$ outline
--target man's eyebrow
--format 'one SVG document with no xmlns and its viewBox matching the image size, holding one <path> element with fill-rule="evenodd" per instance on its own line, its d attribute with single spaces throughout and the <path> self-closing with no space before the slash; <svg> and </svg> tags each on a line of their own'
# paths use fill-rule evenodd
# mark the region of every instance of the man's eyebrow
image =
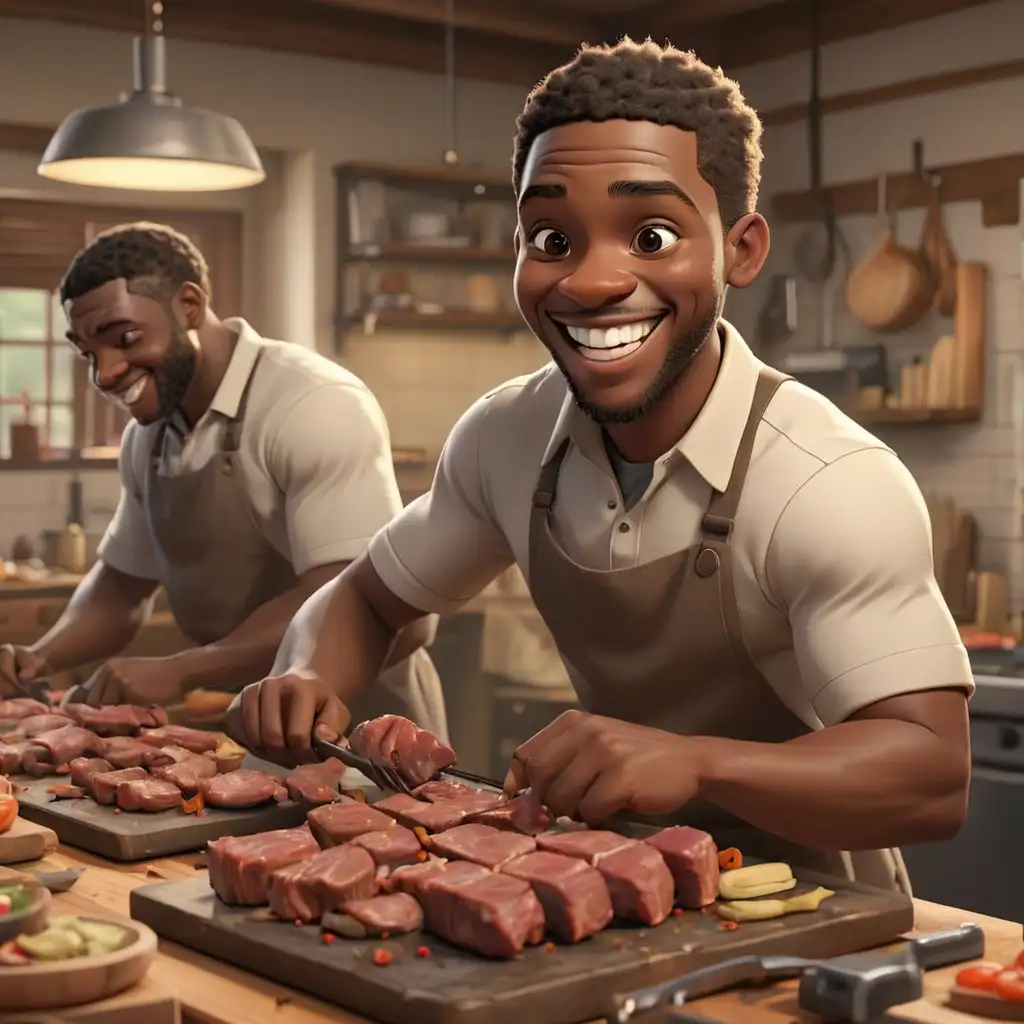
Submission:
<svg viewBox="0 0 1024 1024">
<path fill-rule="evenodd" d="M 608 194 L 612 197 L 624 196 L 629 197 L 667 196 L 674 196 L 695 210 L 696 205 L 692 198 L 681 188 L 672 181 L 663 180 L 661 181 L 615 181 L 609 185 Z"/>
<path fill-rule="evenodd" d="M 519 205 L 521 208 L 524 203 L 533 198 L 542 198 L 551 199 L 564 198 L 566 194 L 566 186 L 559 184 L 533 184 L 524 189 L 519 199 Z"/>
</svg>

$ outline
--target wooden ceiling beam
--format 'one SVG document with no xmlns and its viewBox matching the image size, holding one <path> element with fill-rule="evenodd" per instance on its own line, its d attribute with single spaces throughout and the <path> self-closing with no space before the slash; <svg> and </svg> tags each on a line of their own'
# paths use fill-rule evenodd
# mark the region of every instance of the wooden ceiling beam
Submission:
<svg viewBox="0 0 1024 1024">
<path fill-rule="evenodd" d="M 584 16 L 565 12 L 550 4 L 541 5 L 529 0 L 517 0 L 513 3 L 504 3 L 493 0 L 458 0 L 454 6 L 456 27 L 530 41 L 578 46 L 583 40 L 593 38 L 600 29 L 597 21 Z M 447 20 L 445 0 L 313 0 L 325 6 L 348 11 L 358 11 L 418 23 L 443 26 Z"/>
<path fill-rule="evenodd" d="M 779 4 L 786 0 L 712 0 L 702 3 L 682 3 L 678 0 L 658 0 L 635 13 L 650 22 L 652 35 L 669 35 L 698 26 L 704 26 L 728 18 L 743 15 L 755 10 L 764 8 L 768 4 Z"/>
</svg>

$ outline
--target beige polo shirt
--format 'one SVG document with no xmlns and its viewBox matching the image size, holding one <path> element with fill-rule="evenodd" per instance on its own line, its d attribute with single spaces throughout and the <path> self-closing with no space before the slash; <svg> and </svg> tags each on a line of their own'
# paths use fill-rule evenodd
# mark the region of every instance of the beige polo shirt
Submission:
<svg viewBox="0 0 1024 1024">
<path fill-rule="evenodd" d="M 777 390 L 759 427 L 734 529 L 736 587 L 743 635 L 759 669 L 781 699 L 812 729 L 839 723 L 867 705 L 892 696 L 947 686 L 974 690 L 967 654 L 933 575 L 930 520 L 918 486 L 894 453 L 817 393 L 791 380 Z M 528 545 L 530 507 L 540 468 L 567 435 L 573 441 L 561 470 L 553 520 L 554 534 L 569 556 L 591 570 L 611 570 L 645 563 L 697 543 L 701 519 L 713 491 L 727 486 L 761 365 L 735 330 L 723 321 L 724 352 L 720 371 L 707 403 L 685 437 L 657 462 L 644 497 L 626 512 L 597 427 L 578 410 L 554 365 L 500 386 L 475 403 L 455 426 L 444 449 L 431 491 L 411 504 L 370 542 L 370 558 L 383 581 L 398 597 L 426 612 L 451 613 L 515 562 L 529 582 Z"/>
<path fill-rule="evenodd" d="M 352 560 L 365 550 L 368 540 L 402 508 L 392 461 L 388 429 L 382 410 L 367 386 L 351 372 L 304 347 L 261 338 L 244 319 L 226 320 L 239 338 L 224 377 L 209 408 L 190 432 L 179 416 L 169 423 L 157 468 L 160 474 L 175 475 L 200 469 L 220 450 L 227 421 L 236 413 L 246 384 L 252 376 L 238 461 L 253 514 L 269 543 L 291 562 L 297 575 L 322 565 Z M 119 461 L 122 491 L 118 507 L 99 547 L 99 558 L 131 576 L 159 579 L 153 541 L 145 509 L 146 480 L 159 426 L 130 422 L 124 431 Z"/>
</svg>

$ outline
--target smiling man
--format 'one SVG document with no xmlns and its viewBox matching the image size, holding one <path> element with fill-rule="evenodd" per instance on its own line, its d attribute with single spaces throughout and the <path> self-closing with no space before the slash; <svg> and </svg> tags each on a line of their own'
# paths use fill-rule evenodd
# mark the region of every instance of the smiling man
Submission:
<svg viewBox="0 0 1024 1024">
<path fill-rule="evenodd" d="M 138 222 L 104 232 L 75 257 L 60 287 L 72 345 L 90 365 L 93 384 L 104 396 L 131 414 L 120 449 L 121 498 L 93 566 L 58 623 L 33 647 L 0 649 L 0 691 L 4 676 L 25 681 L 118 654 L 135 636 L 159 584 L 164 587 L 178 626 L 196 646 L 168 658 L 113 658 L 87 684 L 91 703 L 175 703 L 195 687 L 235 689 L 268 673 L 289 621 L 306 600 L 314 614 L 323 601 L 311 596 L 365 550 L 369 538 L 401 508 L 384 415 L 367 387 L 349 372 L 306 348 L 261 338 L 244 319 L 219 320 L 210 306 L 211 285 L 204 257 L 188 239 L 166 226 Z M 397 643 L 374 710 L 392 710 L 445 731 L 444 706 L 439 682 L 427 652 L 418 649 L 434 624 L 429 620 L 410 629 Z"/>
<path fill-rule="evenodd" d="M 722 315 L 727 288 L 750 285 L 769 254 L 769 230 L 757 208 L 761 125 L 733 82 L 685 52 L 627 40 L 612 48 L 586 48 L 531 92 L 517 127 L 513 177 L 519 201 L 516 286 L 518 307 L 556 364 L 493 390 L 463 415 L 446 444 L 432 489 L 377 535 L 364 555 L 332 585 L 330 603 L 319 623 L 300 615 L 292 627 L 298 657 L 241 695 L 240 732 L 275 755 L 308 756 L 308 744 L 291 747 L 275 724 L 298 686 L 317 685 L 322 706 L 348 701 L 370 683 L 396 631 L 427 612 L 451 613 L 513 562 L 519 564 L 585 709 L 564 714 L 517 750 L 506 787 L 530 786 L 554 810 L 595 824 L 616 813 L 672 818 L 708 828 L 720 845 L 844 874 L 881 886 L 908 888 L 898 845 L 950 837 L 964 818 L 970 772 L 967 702 L 973 683 L 966 653 L 933 577 L 929 520 L 918 488 L 895 454 L 820 396 L 761 363 Z M 291 733 L 304 737 L 318 722 L 313 718 L 291 722 Z"/>
</svg>

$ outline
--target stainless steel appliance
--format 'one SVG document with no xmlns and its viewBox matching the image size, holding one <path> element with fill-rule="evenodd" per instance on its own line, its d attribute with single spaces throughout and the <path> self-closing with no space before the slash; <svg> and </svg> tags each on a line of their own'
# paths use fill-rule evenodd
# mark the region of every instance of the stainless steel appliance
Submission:
<svg viewBox="0 0 1024 1024">
<path fill-rule="evenodd" d="M 1004 919 L 1024 922 L 1024 887 L 1019 882 L 1019 870 L 1024 857 L 1024 660 L 1018 652 L 972 653 L 977 691 L 971 702 L 971 724 L 973 775 L 967 820 L 958 835 L 951 841 L 902 848 L 916 897 Z"/>
</svg>

